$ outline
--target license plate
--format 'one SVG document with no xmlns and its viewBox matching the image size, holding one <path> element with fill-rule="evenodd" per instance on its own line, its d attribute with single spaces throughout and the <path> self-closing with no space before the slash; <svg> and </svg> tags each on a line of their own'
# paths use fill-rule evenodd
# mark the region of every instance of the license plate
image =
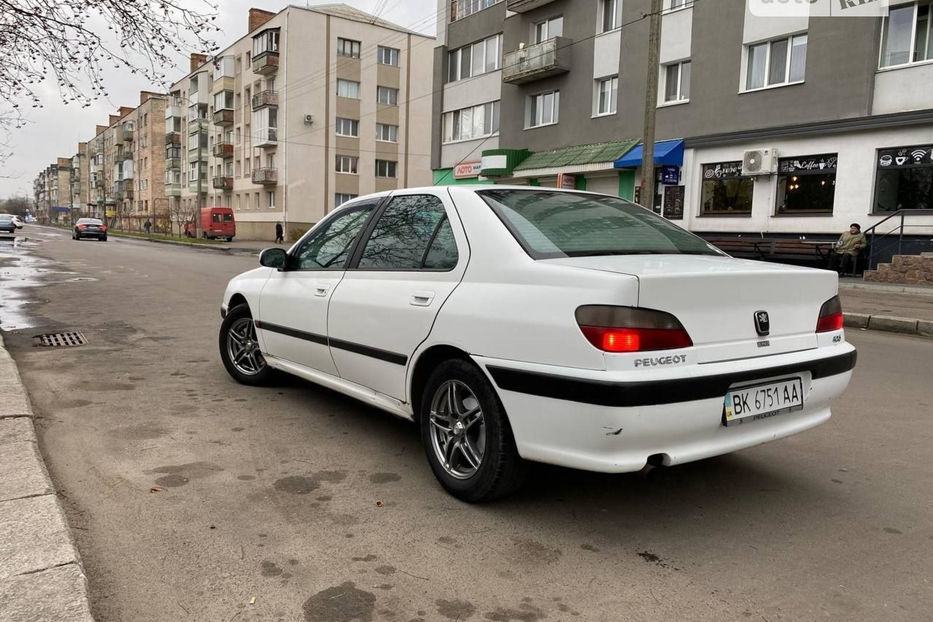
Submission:
<svg viewBox="0 0 933 622">
<path fill-rule="evenodd" d="M 726 426 L 803 409 L 803 401 L 802 380 L 798 377 L 772 381 L 767 383 L 744 386 L 731 387 L 724 399 L 724 412 L 723 421 Z"/>
</svg>

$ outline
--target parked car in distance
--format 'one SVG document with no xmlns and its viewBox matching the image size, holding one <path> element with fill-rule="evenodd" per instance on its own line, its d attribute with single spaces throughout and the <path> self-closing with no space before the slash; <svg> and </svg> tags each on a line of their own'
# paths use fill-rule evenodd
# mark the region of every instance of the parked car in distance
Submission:
<svg viewBox="0 0 933 622">
<path fill-rule="evenodd" d="M 674 465 L 731 452 L 801 432 L 829 420 L 831 402 L 847 388 L 857 352 L 846 340 L 835 272 L 732 258 L 689 232 L 631 202 L 599 194 L 526 187 L 451 186 L 404 190 L 361 197 L 332 212 L 289 249 L 269 248 L 260 253 L 260 267 L 230 280 L 221 305 L 220 356 L 231 377 L 244 384 L 264 385 L 278 370 L 307 379 L 418 423 L 428 463 L 442 486 L 455 497 L 472 502 L 503 496 L 521 484 L 528 460 L 602 472 L 633 472 L 650 465 Z"/>
<path fill-rule="evenodd" d="M 101 241 L 107 242 L 107 227 L 102 220 L 95 218 L 79 218 L 74 225 L 72 239 L 77 240 L 85 238 L 95 238 Z"/>
<path fill-rule="evenodd" d="M 9 216 L 12 220 L 17 229 L 23 228 L 24 222 L 19 215 L 13 214 L 0 214 L 0 218 L 5 216 Z"/>
<path fill-rule="evenodd" d="M 232 241 L 236 234 L 236 225 L 233 210 L 228 207 L 206 207 L 201 209 L 201 237 L 208 239 L 224 238 L 228 241 Z M 195 237 L 197 233 L 195 223 L 193 219 L 185 222 L 183 231 L 186 237 Z"/>
<path fill-rule="evenodd" d="M 17 217 L 11 214 L 0 214 L 0 233 L 15 234 L 18 228 L 19 230 L 24 225 L 17 223 Z"/>
</svg>

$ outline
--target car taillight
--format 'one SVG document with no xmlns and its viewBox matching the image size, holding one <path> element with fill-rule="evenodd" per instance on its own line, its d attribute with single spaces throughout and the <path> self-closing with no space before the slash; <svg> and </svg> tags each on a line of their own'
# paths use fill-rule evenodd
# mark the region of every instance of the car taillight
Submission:
<svg viewBox="0 0 933 622">
<path fill-rule="evenodd" d="M 86 225 L 82 224 L 79 224 L 78 226 L 77 224 L 77 228 L 82 230 L 86 228 Z"/>
<path fill-rule="evenodd" d="M 106 225 L 100 225 L 99 228 L 102 231 L 106 231 L 107 229 Z"/>
<path fill-rule="evenodd" d="M 693 346 L 691 338 L 677 318 L 668 313 L 649 309 L 596 305 L 586 305 L 578 308 L 575 314 L 577 322 L 583 334 L 592 345 L 606 352 L 636 352 L 682 348 Z"/>
<path fill-rule="evenodd" d="M 816 328 L 816 333 L 836 331 L 843 328 L 844 318 L 840 300 L 838 296 L 834 296 L 823 304 L 820 310 Z"/>
</svg>

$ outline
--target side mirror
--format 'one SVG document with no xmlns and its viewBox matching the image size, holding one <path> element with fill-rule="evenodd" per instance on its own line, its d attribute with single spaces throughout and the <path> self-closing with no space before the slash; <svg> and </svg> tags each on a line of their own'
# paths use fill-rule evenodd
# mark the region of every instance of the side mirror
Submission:
<svg viewBox="0 0 933 622">
<path fill-rule="evenodd" d="M 275 268 L 280 270 L 285 268 L 287 264 L 287 254 L 282 248 L 270 248 L 262 250 L 259 256 L 260 264 L 265 267 Z"/>
</svg>

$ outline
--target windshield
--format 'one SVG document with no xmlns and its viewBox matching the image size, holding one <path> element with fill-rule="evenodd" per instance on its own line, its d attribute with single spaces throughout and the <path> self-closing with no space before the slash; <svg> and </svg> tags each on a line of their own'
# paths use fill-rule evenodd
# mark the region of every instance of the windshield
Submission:
<svg viewBox="0 0 933 622">
<path fill-rule="evenodd" d="M 622 199 L 599 195 L 535 190 L 502 189 L 477 192 L 495 212 L 526 251 L 535 259 L 604 255 L 647 254 L 692 254 L 715 255 L 720 254 L 701 239 L 643 208 Z"/>
<path fill-rule="evenodd" d="M 80 218 L 75 224 L 91 224 L 98 225 L 102 224 L 102 221 L 98 219 L 88 218 Z"/>
</svg>

